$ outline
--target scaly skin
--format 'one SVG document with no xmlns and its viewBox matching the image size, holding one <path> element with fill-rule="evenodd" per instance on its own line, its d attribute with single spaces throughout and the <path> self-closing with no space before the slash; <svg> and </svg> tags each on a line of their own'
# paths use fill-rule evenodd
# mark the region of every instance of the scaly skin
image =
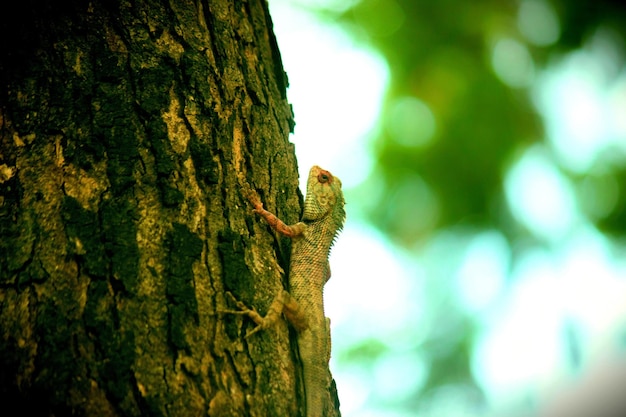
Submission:
<svg viewBox="0 0 626 417">
<path fill-rule="evenodd" d="M 328 368 L 330 356 L 330 335 L 329 320 L 325 317 L 323 302 L 323 288 L 330 276 L 328 256 L 335 237 L 342 228 L 345 219 L 344 202 L 340 179 L 317 166 L 313 166 L 309 174 L 303 215 L 301 221 L 293 225 L 287 225 L 265 209 L 255 193 L 247 196 L 255 208 L 255 212 L 262 216 L 276 231 L 292 239 L 292 247 L 289 277 L 289 292 L 283 290 L 278 295 L 270 307 L 266 316 L 262 318 L 254 309 L 250 309 L 230 296 L 241 310 L 237 313 L 247 314 L 259 325 L 246 336 L 268 327 L 283 313 L 298 331 L 298 349 L 303 368 L 303 373 L 306 396 L 306 417 L 333 417 L 333 408 L 329 392 L 331 378 Z"/>
</svg>

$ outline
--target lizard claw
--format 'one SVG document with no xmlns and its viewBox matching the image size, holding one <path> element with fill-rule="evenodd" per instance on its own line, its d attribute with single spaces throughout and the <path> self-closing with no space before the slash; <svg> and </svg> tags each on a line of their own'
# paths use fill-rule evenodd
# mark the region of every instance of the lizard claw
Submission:
<svg viewBox="0 0 626 417">
<path fill-rule="evenodd" d="M 245 337 L 247 338 L 259 331 L 267 327 L 265 319 L 253 308 L 249 308 L 243 303 L 235 298 L 231 292 L 227 291 L 225 294 L 237 307 L 240 310 L 220 309 L 217 311 L 228 314 L 246 315 L 252 319 L 257 325 L 255 328 L 247 332 Z"/>
<path fill-rule="evenodd" d="M 249 189 L 247 189 L 243 191 L 244 196 L 254 207 L 256 213 L 259 210 L 263 210 L 263 205 L 258 195 L 255 190 Z"/>
<path fill-rule="evenodd" d="M 245 304 L 240 301 L 236 299 L 230 291 L 226 291 L 226 296 L 236 305 L 239 310 L 220 309 L 219 311 L 222 312 L 232 314 L 247 314 L 254 313 L 258 314 L 254 308 L 250 309 Z"/>
<path fill-rule="evenodd" d="M 253 329 L 248 331 L 245 336 L 246 340 L 248 338 L 259 331 L 265 329 L 263 328 L 267 327 L 262 324 L 259 325 L 258 325 Z"/>
<path fill-rule="evenodd" d="M 251 204 L 252 203 L 254 207 L 253 211 L 258 214 L 260 214 L 264 212 L 265 211 L 264 208 L 263 203 L 257 198 L 257 200 L 251 200 Z"/>
</svg>

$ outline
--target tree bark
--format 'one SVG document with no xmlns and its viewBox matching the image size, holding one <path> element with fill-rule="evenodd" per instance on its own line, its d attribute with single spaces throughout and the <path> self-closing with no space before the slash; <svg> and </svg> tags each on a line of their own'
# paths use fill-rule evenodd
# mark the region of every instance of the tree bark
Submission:
<svg viewBox="0 0 626 417">
<path fill-rule="evenodd" d="M 246 318 L 219 313 L 226 307 L 225 290 L 264 313 L 283 283 L 289 247 L 253 214 L 241 191 L 242 180 L 258 190 L 267 208 L 288 222 L 297 222 L 302 204 L 293 145 L 287 139 L 294 125 L 286 94 L 286 80 L 265 0 L 142 1 L 122 0 L 69 1 L 22 0 L 0 22 L 1 61 L 0 68 L 0 392 L 3 410 L 19 410 L 19 415 L 296 416 L 305 412 L 293 332 L 285 322 L 245 340 L 244 333 L 253 324 Z"/>
</svg>

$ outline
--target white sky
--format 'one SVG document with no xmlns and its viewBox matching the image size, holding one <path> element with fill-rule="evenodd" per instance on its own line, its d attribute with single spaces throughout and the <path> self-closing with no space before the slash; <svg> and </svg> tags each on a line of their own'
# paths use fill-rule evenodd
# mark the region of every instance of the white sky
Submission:
<svg viewBox="0 0 626 417">
<path fill-rule="evenodd" d="M 369 154 L 367 138 L 370 131 L 376 125 L 381 102 L 388 79 L 388 71 L 385 61 L 371 50 L 357 44 L 336 26 L 323 23 L 311 14 L 290 6 L 288 2 L 276 1 L 271 3 L 271 11 L 283 63 L 289 78 L 288 99 L 293 106 L 296 124 L 291 140 L 296 146 L 302 189 L 305 189 L 309 168 L 313 165 L 319 165 L 338 176 L 346 188 L 356 185 L 366 178 L 372 166 Z"/>
</svg>

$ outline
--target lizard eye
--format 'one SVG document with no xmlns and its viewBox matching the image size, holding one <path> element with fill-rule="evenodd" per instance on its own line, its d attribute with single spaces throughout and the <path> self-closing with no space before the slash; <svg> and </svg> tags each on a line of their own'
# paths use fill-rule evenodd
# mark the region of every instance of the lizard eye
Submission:
<svg viewBox="0 0 626 417">
<path fill-rule="evenodd" d="M 321 183 L 326 183 L 330 181 L 330 178 L 328 174 L 323 172 L 321 172 L 318 176 L 318 181 Z"/>
</svg>

